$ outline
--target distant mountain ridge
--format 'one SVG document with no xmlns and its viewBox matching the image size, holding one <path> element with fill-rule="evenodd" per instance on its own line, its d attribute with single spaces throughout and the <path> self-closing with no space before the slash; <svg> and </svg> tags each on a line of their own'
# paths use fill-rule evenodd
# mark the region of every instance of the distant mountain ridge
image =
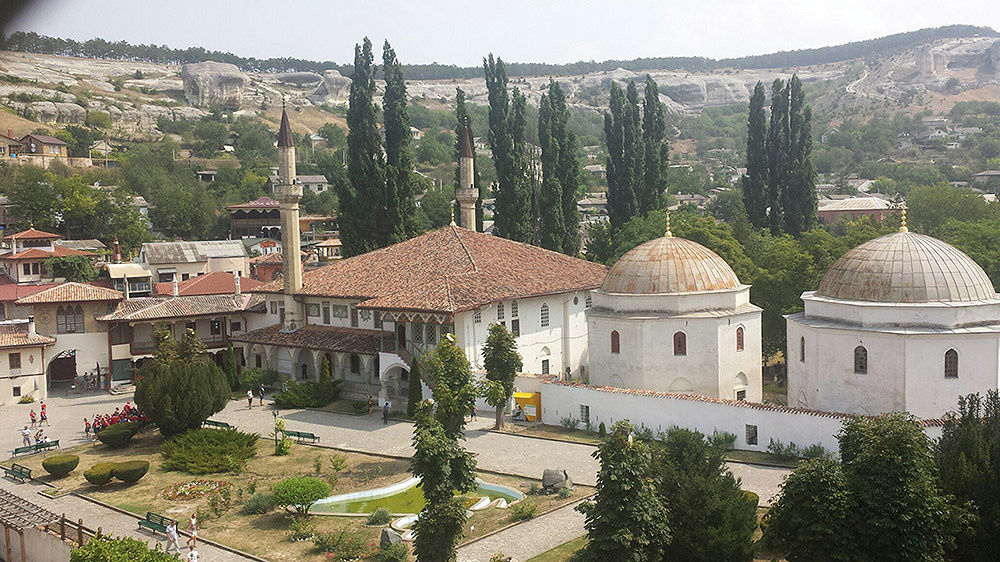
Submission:
<svg viewBox="0 0 1000 562">
<path fill-rule="evenodd" d="M 787 51 L 735 58 L 715 59 L 700 57 L 654 57 L 629 60 L 585 61 L 566 64 L 524 63 L 511 62 L 506 65 L 509 76 L 575 75 L 612 70 L 619 68 L 634 72 L 653 70 L 682 70 L 700 72 L 726 68 L 747 69 L 761 69 L 824 64 L 871 56 L 883 56 L 938 39 L 981 36 L 1000 37 L 1000 33 L 992 28 L 968 25 L 950 25 L 895 34 L 878 38 L 825 47 Z M 176 49 L 163 45 L 133 45 L 124 41 L 112 42 L 97 38 L 82 42 L 19 31 L 0 38 L 0 49 L 13 51 L 94 58 L 176 64 L 194 63 L 209 60 L 230 63 L 247 72 L 321 72 L 332 68 L 349 77 L 353 70 L 352 65 L 285 57 L 264 59 L 238 56 L 227 52 L 213 51 L 198 47 Z M 482 67 L 463 67 L 435 64 L 402 65 L 407 79 L 414 80 L 464 79 L 482 77 Z"/>
</svg>

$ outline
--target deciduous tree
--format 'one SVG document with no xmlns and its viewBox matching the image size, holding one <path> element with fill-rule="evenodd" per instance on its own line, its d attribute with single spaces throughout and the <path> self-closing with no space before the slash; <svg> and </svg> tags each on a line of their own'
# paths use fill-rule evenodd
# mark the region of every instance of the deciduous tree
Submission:
<svg viewBox="0 0 1000 562">
<path fill-rule="evenodd" d="M 503 419 L 504 409 L 509 402 L 514 390 L 514 384 L 517 374 L 522 368 L 522 359 L 518 353 L 516 340 L 503 323 L 495 323 L 490 326 L 488 335 L 483 350 L 484 366 L 486 370 L 486 379 L 496 385 L 496 389 L 487 400 L 490 405 L 495 407 L 495 429 L 500 429 L 503 425 Z"/>
</svg>

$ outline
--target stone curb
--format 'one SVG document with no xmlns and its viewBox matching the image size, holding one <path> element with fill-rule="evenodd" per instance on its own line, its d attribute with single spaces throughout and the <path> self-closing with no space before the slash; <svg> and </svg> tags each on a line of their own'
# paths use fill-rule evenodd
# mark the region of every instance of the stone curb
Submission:
<svg viewBox="0 0 1000 562">
<path fill-rule="evenodd" d="M 555 507 L 541 513 L 528 520 L 514 522 L 481 536 L 464 543 L 460 543 L 455 550 L 472 545 L 487 538 L 514 527 L 534 521 L 561 509 L 574 508 L 581 503 L 590 499 L 596 494 L 596 492 L 581 498 L 571 503 Z"/>
</svg>

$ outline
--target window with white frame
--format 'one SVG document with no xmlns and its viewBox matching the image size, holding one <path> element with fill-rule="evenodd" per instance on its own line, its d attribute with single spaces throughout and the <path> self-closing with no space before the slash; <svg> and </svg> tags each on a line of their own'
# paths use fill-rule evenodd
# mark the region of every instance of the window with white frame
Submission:
<svg viewBox="0 0 1000 562">
<path fill-rule="evenodd" d="M 541 307 L 540 316 L 540 323 L 541 327 L 549 327 L 549 307 L 543 303 Z"/>
<path fill-rule="evenodd" d="M 511 315 L 512 319 L 518 317 L 518 305 L 517 301 L 512 301 L 510 307 Z"/>
<path fill-rule="evenodd" d="M 502 302 L 497 304 L 497 320 L 502 322 L 505 318 L 505 314 L 504 305 Z"/>
</svg>

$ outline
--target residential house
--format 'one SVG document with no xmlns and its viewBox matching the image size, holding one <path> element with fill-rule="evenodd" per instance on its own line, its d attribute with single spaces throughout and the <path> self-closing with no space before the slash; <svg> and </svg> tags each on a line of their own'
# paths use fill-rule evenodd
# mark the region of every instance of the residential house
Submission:
<svg viewBox="0 0 1000 562">
<path fill-rule="evenodd" d="M 264 196 L 250 202 L 226 206 L 231 215 L 231 238 L 254 238 L 258 237 L 275 238 L 280 238 L 280 227 L 279 204 L 277 200 Z"/>
<path fill-rule="evenodd" d="M 23 149 L 23 145 L 20 140 L 13 137 L 12 130 L 8 129 L 7 135 L 0 134 L 0 159 L 16 159 Z"/>
<path fill-rule="evenodd" d="M 250 255 L 264 255 L 272 253 L 280 253 L 282 248 L 280 239 L 272 238 L 249 237 L 240 239 Z"/>
<path fill-rule="evenodd" d="M 301 175 L 297 177 L 297 181 L 302 185 L 303 189 L 308 189 L 316 194 L 324 193 L 329 187 L 327 178 L 323 175 Z"/>
<path fill-rule="evenodd" d="M 1000 186 L 1000 170 L 986 170 L 979 173 L 971 175 L 972 184 L 982 187 L 989 187 L 995 190 Z"/>
<path fill-rule="evenodd" d="M 60 240 L 55 240 L 55 245 L 70 249 L 84 251 L 99 254 L 102 252 L 107 250 L 107 246 L 104 243 L 97 239 Z"/>
<path fill-rule="evenodd" d="M 24 153 L 28 155 L 40 155 L 65 158 L 68 157 L 68 146 L 66 142 L 54 137 L 45 135 L 27 134 L 19 141 L 23 147 Z"/>
<path fill-rule="evenodd" d="M 58 244 L 63 240 L 59 235 L 34 229 L 33 225 L 27 230 L 6 236 L 2 239 L 9 247 L 8 251 L 0 255 L 0 261 L 3 265 L 4 272 L 18 283 L 37 283 L 47 280 L 53 280 L 52 272 L 48 271 L 44 263 L 48 259 L 61 257 L 78 256 L 94 258 L 96 254 L 92 252 L 74 249 Z"/>
<path fill-rule="evenodd" d="M 137 263 L 146 264 L 153 273 L 155 282 L 167 282 L 172 280 L 175 275 L 182 281 L 192 277 L 216 271 L 223 271 L 244 276 L 249 272 L 249 255 L 240 240 L 215 240 L 217 241 L 169 242 L 143 243 Z"/>
<path fill-rule="evenodd" d="M 342 244 L 339 237 L 331 237 L 319 242 L 315 244 L 315 248 L 318 259 L 325 261 L 342 257 Z"/>
<path fill-rule="evenodd" d="M 602 164 L 594 164 L 590 165 L 584 166 L 584 170 L 599 179 L 604 180 L 606 179 L 606 167 Z"/>
<path fill-rule="evenodd" d="M 36 332 L 35 322 L 33 318 L 23 320 L 0 321 L 0 406 L 15 404 L 23 397 L 30 396 L 37 400 L 45 399 L 47 395 L 47 387 L 45 379 L 46 350 L 56 342 L 53 338 L 41 335 Z M 7 430 L 11 430 L 14 420 L 8 419 Z"/>
<path fill-rule="evenodd" d="M 595 192 L 593 193 L 587 193 L 585 197 L 577 201 L 577 208 L 580 213 L 584 215 L 607 215 L 607 192 Z"/>
<path fill-rule="evenodd" d="M 241 277 L 225 272 L 213 272 L 175 283 L 173 281 L 154 284 L 153 297 L 213 295 L 222 294 L 237 294 L 237 286 L 239 282 L 240 292 L 250 292 L 265 283 L 249 277 Z"/>
<path fill-rule="evenodd" d="M 208 183 L 214 182 L 217 175 L 218 171 L 213 169 L 209 169 L 205 170 L 200 170 L 195 172 L 198 179 L 203 182 Z"/>
<path fill-rule="evenodd" d="M 136 263 L 109 263 L 104 266 L 115 290 L 123 293 L 128 298 L 147 296 L 152 292 L 152 272 L 146 264 Z"/>
</svg>

